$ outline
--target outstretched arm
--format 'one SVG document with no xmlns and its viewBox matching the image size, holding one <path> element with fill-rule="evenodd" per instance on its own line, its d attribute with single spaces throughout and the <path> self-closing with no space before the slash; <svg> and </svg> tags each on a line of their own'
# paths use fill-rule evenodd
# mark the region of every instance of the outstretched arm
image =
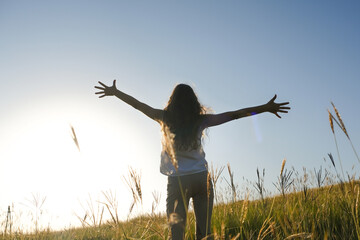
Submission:
<svg viewBox="0 0 360 240">
<path fill-rule="evenodd" d="M 276 94 L 269 102 L 263 105 L 252 107 L 242 109 L 235 111 L 226 112 L 219 114 L 209 114 L 205 115 L 205 117 L 203 125 L 204 128 L 218 125 L 237 119 L 258 114 L 261 113 L 268 112 L 272 113 L 278 117 L 278 119 L 282 117 L 278 114 L 280 113 L 287 113 L 290 108 L 290 107 L 286 106 L 284 106 L 289 104 L 289 102 L 277 103 L 274 102 L 277 96 Z"/>
<path fill-rule="evenodd" d="M 112 86 L 107 86 L 101 82 L 97 82 L 102 86 L 95 86 L 95 88 L 101 90 L 101 91 L 94 93 L 97 94 L 101 94 L 98 98 L 102 98 L 106 96 L 115 96 L 126 103 L 145 114 L 147 116 L 156 121 L 160 121 L 162 119 L 163 111 L 164 110 L 159 109 L 155 109 L 151 107 L 146 104 L 139 101 L 133 97 L 121 91 L 116 88 L 116 80 L 114 80 Z"/>
</svg>

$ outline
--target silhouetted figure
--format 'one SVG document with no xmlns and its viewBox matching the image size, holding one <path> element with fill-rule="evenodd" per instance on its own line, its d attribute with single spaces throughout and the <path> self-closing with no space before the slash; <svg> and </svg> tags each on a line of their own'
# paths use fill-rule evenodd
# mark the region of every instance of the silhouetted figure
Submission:
<svg viewBox="0 0 360 240">
<path fill-rule="evenodd" d="M 184 238 L 187 212 L 189 201 L 191 197 L 193 199 L 194 209 L 196 220 L 196 239 L 201 239 L 208 236 L 207 239 L 211 239 L 211 219 L 213 204 L 213 187 L 208 175 L 208 167 L 201 141 L 204 129 L 225 123 L 233 120 L 266 112 L 270 112 L 280 118 L 279 113 L 287 113 L 290 107 L 286 106 L 289 102 L 279 103 L 275 103 L 276 94 L 270 101 L 263 105 L 217 114 L 207 114 L 205 108 L 200 104 L 196 95 L 191 87 L 185 84 L 180 84 L 175 87 L 171 95 L 167 105 L 164 109 L 155 109 L 139 101 L 133 97 L 124 93 L 116 88 L 116 80 L 114 80 L 112 86 L 107 86 L 101 82 L 98 83 L 102 86 L 95 86 L 101 92 L 96 92 L 100 98 L 107 96 L 115 96 L 143 113 L 150 118 L 158 122 L 161 126 L 163 137 L 163 148 L 161 156 L 160 172 L 168 177 L 166 208 L 168 218 L 171 229 L 172 239 L 176 240 Z"/>
</svg>

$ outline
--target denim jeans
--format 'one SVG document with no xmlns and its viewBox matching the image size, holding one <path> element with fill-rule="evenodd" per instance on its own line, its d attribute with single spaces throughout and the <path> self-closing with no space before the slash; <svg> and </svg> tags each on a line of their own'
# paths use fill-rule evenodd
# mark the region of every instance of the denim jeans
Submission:
<svg viewBox="0 0 360 240">
<path fill-rule="evenodd" d="M 168 220 L 170 225 L 172 238 L 174 240 L 180 240 L 184 239 L 187 214 L 190 198 L 193 198 L 194 211 L 196 219 L 196 239 L 201 239 L 208 237 L 207 239 L 212 239 L 210 235 L 211 233 L 211 219 L 213 204 L 213 198 L 214 198 L 212 182 L 208 178 L 208 171 L 202 171 L 204 172 L 181 176 L 169 176 L 168 178 L 166 207 Z"/>
</svg>

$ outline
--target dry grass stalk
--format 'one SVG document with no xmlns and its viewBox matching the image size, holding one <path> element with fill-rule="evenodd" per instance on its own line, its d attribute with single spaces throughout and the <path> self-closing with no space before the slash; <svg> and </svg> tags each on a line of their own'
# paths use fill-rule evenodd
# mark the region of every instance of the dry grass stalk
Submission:
<svg viewBox="0 0 360 240">
<path fill-rule="evenodd" d="M 331 153 L 328 154 L 328 155 L 334 167 L 335 168 L 336 168 L 335 163 L 333 157 Z"/>
<path fill-rule="evenodd" d="M 80 148 L 78 140 L 73 126 L 71 125 L 70 124 L 71 132 L 72 135 L 71 135 L 74 142 L 79 151 L 80 151 Z"/>
<path fill-rule="evenodd" d="M 325 181 L 329 174 L 329 172 L 325 169 L 324 177 L 322 174 L 322 167 L 321 165 L 319 171 L 317 171 L 314 167 L 314 172 L 316 180 L 317 186 L 319 188 L 323 185 Z"/>
<path fill-rule="evenodd" d="M 347 137 L 349 138 L 349 136 L 346 129 L 341 117 L 338 111 L 333 102 L 331 102 L 332 105 L 334 109 L 336 115 L 340 123 L 341 127 L 341 128 Z"/>
<path fill-rule="evenodd" d="M 335 121 L 345 134 L 350 142 L 350 143 L 355 154 L 357 159 L 359 162 L 360 164 L 360 158 L 351 140 L 347 131 L 340 115 L 337 109 L 333 103 L 332 101 L 331 103 L 332 105 L 336 114 L 337 118 L 338 118 L 339 122 L 331 115 L 333 120 L 335 120 Z M 336 140 L 335 134 L 334 133 L 335 142 Z M 337 141 L 336 144 L 337 146 Z"/>
<path fill-rule="evenodd" d="M 352 210 L 353 219 L 355 223 L 359 223 L 359 207 L 358 209 L 359 201 L 359 194 L 360 192 L 359 187 L 357 184 L 354 189 L 354 192 L 356 192 L 356 198 L 354 206 Z M 359 224 L 355 224 L 356 234 L 357 234 L 357 238 L 360 239 L 360 228 Z"/>
<path fill-rule="evenodd" d="M 124 176 L 123 178 L 124 180 L 128 186 L 132 194 L 133 200 L 129 210 L 129 214 L 131 213 L 135 205 L 139 202 L 141 202 L 142 205 L 142 199 L 141 180 L 141 174 L 137 173 L 132 167 L 129 167 L 129 172 L 128 179 Z"/>
<path fill-rule="evenodd" d="M 142 233 L 140 237 L 140 239 L 144 239 L 147 237 L 145 237 L 151 229 L 152 223 L 152 221 L 150 220 L 148 220 L 144 228 L 142 224 L 141 226 L 142 226 L 144 231 Z"/>
<path fill-rule="evenodd" d="M 302 193 L 303 191 L 305 201 L 306 201 L 308 194 L 308 190 L 309 188 L 307 184 L 308 179 L 308 175 L 306 171 L 306 169 L 307 168 L 303 167 L 303 171 L 304 173 L 302 182 L 301 180 L 302 184 Z"/>
<path fill-rule="evenodd" d="M 244 199 L 241 211 L 240 220 L 241 225 L 243 225 L 247 216 L 248 210 L 248 205 L 249 201 L 248 199 L 249 197 L 249 193 L 247 193 L 245 200 Z"/>
<path fill-rule="evenodd" d="M 216 187 L 218 180 L 220 177 L 220 176 L 224 169 L 224 167 L 223 165 L 220 169 L 218 168 L 214 169 L 213 164 L 211 164 L 210 170 L 209 174 L 210 172 L 210 177 L 213 183 L 213 186 L 215 198 L 216 202 L 218 202 L 217 195 Z"/>
<path fill-rule="evenodd" d="M 261 177 L 260 175 L 258 167 L 256 171 L 257 173 L 257 182 L 255 182 L 254 186 L 256 190 L 260 195 L 262 201 L 264 201 L 264 195 L 265 191 L 264 184 L 265 168 L 264 170 L 263 168 L 262 175 Z"/>
<path fill-rule="evenodd" d="M 11 213 L 12 214 L 11 208 L 9 205 L 8 208 L 6 219 L 5 228 L 3 234 L 5 236 L 7 235 L 7 231 L 11 237 L 12 234 L 12 227 L 13 223 L 12 221 L 12 217 Z M 8 229 L 8 225 L 9 227 L 9 232 Z M 14 209 L 14 204 L 13 207 Z"/>
<path fill-rule="evenodd" d="M 344 179 L 345 176 L 344 173 L 340 156 L 339 150 L 335 133 L 334 128 L 333 122 L 334 120 L 341 129 L 342 129 L 342 127 L 339 123 L 334 117 L 328 109 L 329 116 L 330 126 L 333 133 L 334 138 L 338 155 L 339 160 L 342 173 Z M 336 171 L 336 169 L 335 164 L 332 156 L 333 155 L 329 155 L 331 161 Z M 333 104 L 335 110 L 337 111 L 337 110 Z M 338 118 L 340 116 L 339 114 Z M 338 173 L 337 174 L 338 176 Z"/>
<path fill-rule="evenodd" d="M 81 206 L 85 213 L 84 217 L 80 217 L 79 215 L 75 213 L 75 215 L 79 220 L 84 228 L 86 226 L 92 227 L 96 227 L 101 225 L 102 223 L 103 215 L 104 211 L 104 207 L 103 206 L 100 212 L 100 207 L 98 203 L 97 208 L 97 210 L 95 210 L 94 206 L 94 202 L 89 194 L 89 200 L 86 201 L 87 205 L 87 208 L 86 208 L 80 203 Z"/>
<path fill-rule="evenodd" d="M 314 237 L 311 235 L 313 234 L 304 232 L 302 233 L 293 234 L 285 238 L 284 240 L 297 239 L 310 239 Z"/>
<path fill-rule="evenodd" d="M 334 130 L 334 122 L 337 124 L 340 129 L 342 129 L 342 127 L 338 120 L 334 117 L 332 113 L 328 110 L 329 116 L 330 127 L 332 128 L 333 133 L 335 133 Z"/>
<path fill-rule="evenodd" d="M 285 158 L 282 163 L 280 175 L 278 178 L 278 182 L 276 183 L 277 184 L 273 183 L 274 185 L 285 198 L 285 192 L 287 192 L 290 188 L 293 183 L 294 183 L 294 179 L 292 179 L 293 170 L 291 170 L 288 172 L 286 168 L 284 172 L 284 169 L 286 161 Z"/>
<path fill-rule="evenodd" d="M 272 220 L 271 216 L 270 218 L 269 216 L 263 223 L 258 235 L 257 240 L 261 240 L 265 239 L 265 237 L 271 233 L 273 228 L 274 228 L 275 222 L 270 220 Z"/>
<path fill-rule="evenodd" d="M 234 185 L 234 178 L 233 180 L 234 175 L 232 171 L 231 170 L 230 164 L 228 163 L 227 165 L 228 171 L 230 178 L 230 184 L 225 178 L 225 180 L 228 184 L 230 187 L 232 191 L 233 198 L 233 202 L 236 202 L 237 196 L 235 183 Z"/>
<path fill-rule="evenodd" d="M 103 212 L 104 212 L 104 208 L 103 207 L 100 213 L 99 209 L 100 211 L 99 204 L 96 212 L 94 208 L 93 202 L 90 196 L 89 197 L 89 201 L 87 202 L 88 206 L 90 209 L 90 220 L 92 220 L 92 225 L 96 227 L 97 225 L 100 226 L 102 222 Z"/>
<path fill-rule="evenodd" d="M 222 222 L 221 227 L 221 240 L 225 240 L 225 224 L 226 223 Z"/>
<path fill-rule="evenodd" d="M 29 203 L 27 204 L 22 204 L 25 206 L 31 209 L 31 214 L 34 221 L 35 229 L 36 234 L 39 230 L 39 224 L 40 218 L 43 212 L 43 206 L 47 198 L 46 196 L 42 196 L 38 193 L 36 194 L 32 193 L 32 199 L 27 199 L 25 200 Z"/>
<path fill-rule="evenodd" d="M 234 237 L 230 239 L 232 240 L 236 240 L 240 238 L 240 233 L 239 233 Z"/>
<path fill-rule="evenodd" d="M 87 219 L 88 215 L 87 211 L 85 211 L 84 217 L 79 216 L 77 213 L 74 213 L 75 215 L 81 223 L 83 228 L 85 228 L 87 224 L 90 228 L 91 225 L 87 223 Z M 83 204 L 80 204 L 83 209 L 85 208 L 81 205 Z"/>
<path fill-rule="evenodd" d="M 283 173 L 283 171 L 286 163 L 286 159 L 285 158 L 282 162 L 282 164 L 280 174 L 281 176 Z"/>
<path fill-rule="evenodd" d="M 327 110 L 329 114 L 329 120 L 331 129 L 334 135 L 335 132 L 334 132 L 333 117 L 330 111 L 328 110 Z"/>
<path fill-rule="evenodd" d="M 112 191 L 108 191 L 104 192 L 104 190 L 102 193 L 104 196 L 106 200 L 106 202 L 99 202 L 105 205 L 112 219 L 114 224 L 117 225 L 119 224 L 118 209 L 118 202 L 116 198 L 116 193 L 112 194 L 114 193 Z"/>
<path fill-rule="evenodd" d="M 153 191 L 152 194 L 153 198 L 152 209 L 152 215 L 156 214 L 155 213 L 155 209 L 156 210 L 160 203 L 161 197 L 161 193 L 156 191 Z"/>
</svg>

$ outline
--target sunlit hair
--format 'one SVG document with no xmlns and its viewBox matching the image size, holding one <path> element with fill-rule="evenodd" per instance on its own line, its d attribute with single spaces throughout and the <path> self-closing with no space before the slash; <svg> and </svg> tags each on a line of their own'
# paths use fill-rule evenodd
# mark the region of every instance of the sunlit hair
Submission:
<svg viewBox="0 0 360 240">
<path fill-rule="evenodd" d="M 180 151 L 197 149 L 201 143 L 199 137 L 200 136 L 199 129 L 203 116 L 206 112 L 206 109 L 200 104 L 196 95 L 192 88 L 188 85 L 184 84 L 179 84 L 174 88 L 167 105 L 164 110 L 164 117 L 162 127 L 162 132 L 163 132 L 166 150 L 171 156 L 178 150 Z"/>
</svg>

